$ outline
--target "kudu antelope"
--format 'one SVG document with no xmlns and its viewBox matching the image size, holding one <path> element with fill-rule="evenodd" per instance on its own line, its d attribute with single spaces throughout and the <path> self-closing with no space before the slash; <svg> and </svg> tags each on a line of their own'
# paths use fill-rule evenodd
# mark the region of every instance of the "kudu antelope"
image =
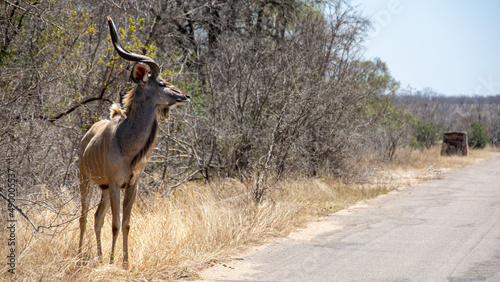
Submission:
<svg viewBox="0 0 500 282">
<path fill-rule="evenodd" d="M 118 54 L 124 59 L 137 62 L 132 69 L 131 78 L 136 84 L 132 90 L 124 96 L 124 106 L 123 110 L 116 104 L 111 107 L 111 115 L 110 120 L 103 120 L 94 124 L 82 139 L 79 153 L 80 187 L 82 203 L 82 214 L 80 220 L 80 233 L 78 254 L 81 254 L 92 192 L 92 182 L 98 185 L 102 190 L 102 196 L 95 215 L 95 230 L 98 256 L 102 259 L 101 236 L 101 230 L 107 210 L 111 207 L 112 215 L 112 242 L 110 263 L 113 263 L 116 243 L 120 227 L 120 190 L 125 189 L 123 205 L 123 219 L 121 223 L 123 235 L 123 266 L 128 267 L 128 238 L 130 227 L 130 217 L 132 208 L 138 189 L 138 181 L 148 160 L 156 144 L 157 123 L 156 116 L 166 117 L 171 106 L 184 103 L 190 101 L 190 97 L 185 93 L 160 77 L 160 68 L 156 62 L 149 57 L 129 52 L 123 48 L 119 39 L 112 19 L 108 17 L 108 21 L 112 42 Z M 148 65 L 150 69 L 150 75 L 147 68 L 142 63 Z"/>
</svg>

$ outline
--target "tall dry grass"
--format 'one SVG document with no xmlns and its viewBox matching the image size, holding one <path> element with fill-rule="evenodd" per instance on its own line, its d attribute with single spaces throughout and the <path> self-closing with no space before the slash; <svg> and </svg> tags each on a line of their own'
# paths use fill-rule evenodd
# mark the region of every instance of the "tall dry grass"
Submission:
<svg viewBox="0 0 500 282">
<path fill-rule="evenodd" d="M 1 277 L 27 281 L 87 281 L 130 280 L 139 281 L 162 280 L 172 280 L 184 277 L 195 278 L 197 271 L 213 261 L 235 253 L 242 247 L 261 243 L 269 238 L 286 235 L 315 216 L 331 213 L 364 199 L 371 198 L 391 190 L 391 185 L 373 185 L 346 183 L 332 177 L 316 178 L 297 177 L 283 180 L 277 184 L 265 201 L 258 205 L 254 203 L 245 185 L 233 179 L 224 179 L 210 185 L 202 182 L 191 182 L 180 187 L 169 197 L 154 195 L 140 195 L 132 213 L 132 226 L 129 245 L 131 249 L 130 266 L 127 271 L 121 268 L 121 235 L 119 239 L 115 265 L 108 264 L 111 241 L 111 218 L 108 213 L 103 231 L 103 250 L 105 254 L 102 263 L 96 257 L 95 236 L 93 230 L 93 215 L 95 207 L 90 213 L 85 242 L 83 258 L 77 258 L 79 200 L 66 191 L 58 198 L 66 203 L 58 214 L 46 209 L 31 210 L 27 213 L 36 224 L 49 226 L 70 220 L 69 223 L 51 229 L 57 233 L 48 236 L 49 230 L 41 230 L 45 233 L 33 233 L 33 228 L 18 215 L 16 235 L 17 262 L 15 275 L 11 276 L 5 263 L 0 264 Z M 427 151 L 402 151 L 392 163 L 384 163 L 385 168 L 425 168 L 431 165 L 439 167 L 450 166 L 463 166 L 484 158 L 497 156 L 498 152 L 491 149 L 471 152 L 471 156 L 467 158 L 452 157 L 448 158 L 437 157 L 439 150 L 432 149 Z M 6 259 L 8 231 L 2 228 L 0 234 L 1 257 Z M 39 187 L 41 198 L 50 196 L 44 187 Z"/>
</svg>

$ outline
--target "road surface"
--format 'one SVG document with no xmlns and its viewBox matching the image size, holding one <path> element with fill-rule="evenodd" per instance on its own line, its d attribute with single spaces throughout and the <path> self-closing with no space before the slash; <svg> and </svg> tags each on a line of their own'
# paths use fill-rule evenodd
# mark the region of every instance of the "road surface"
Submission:
<svg viewBox="0 0 500 282">
<path fill-rule="evenodd" d="M 260 248 L 252 253 L 212 267 L 200 274 L 202 278 L 213 281 L 377 281 L 500 281 L 500 157 L 440 176 L 440 179 L 425 181 L 415 186 L 382 196 L 357 206 L 329 216 L 305 230 L 287 238 Z"/>
</svg>

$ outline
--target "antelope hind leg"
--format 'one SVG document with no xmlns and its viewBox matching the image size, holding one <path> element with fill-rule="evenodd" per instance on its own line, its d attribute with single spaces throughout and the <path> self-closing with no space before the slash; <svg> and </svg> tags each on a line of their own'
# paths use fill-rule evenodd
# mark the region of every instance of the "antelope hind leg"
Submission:
<svg viewBox="0 0 500 282">
<path fill-rule="evenodd" d="M 137 182 L 132 185 L 128 186 L 125 192 L 124 200 L 123 205 L 123 220 L 122 224 L 123 240 L 123 251 L 124 255 L 123 262 L 123 267 L 128 269 L 128 237 L 130 229 L 130 218 L 133 205 L 136 197 L 137 191 Z"/>
</svg>

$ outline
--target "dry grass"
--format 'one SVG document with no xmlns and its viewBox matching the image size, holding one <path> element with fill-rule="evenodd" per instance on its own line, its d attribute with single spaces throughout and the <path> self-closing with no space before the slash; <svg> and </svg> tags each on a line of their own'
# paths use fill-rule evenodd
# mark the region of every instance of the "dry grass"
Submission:
<svg viewBox="0 0 500 282">
<path fill-rule="evenodd" d="M 337 211 L 364 199 L 371 198 L 391 190 L 392 185 L 346 184 L 334 178 L 298 178 L 284 180 L 278 183 L 266 201 L 259 205 L 254 205 L 244 184 L 229 178 L 210 185 L 195 182 L 179 187 L 175 194 L 167 198 L 152 195 L 138 199 L 132 217 L 131 242 L 131 263 L 129 271 L 121 269 L 121 235 L 118 244 L 117 259 L 114 265 L 108 265 L 109 255 L 105 255 L 104 262 L 97 261 L 92 216 L 89 216 L 85 249 L 85 259 L 79 260 L 76 255 L 78 236 L 78 220 L 74 220 L 58 229 L 56 235 L 33 234 L 30 225 L 18 216 L 18 228 L 16 232 L 17 263 L 15 279 L 30 281 L 51 281 L 58 280 L 87 281 L 130 280 L 137 281 L 172 280 L 186 277 L 195 279 L 197 271 L 211 262 L 234 253 L 243 247 L 264 242 L 268 238 L 286 235 L 315 216 Z M 491 149 L 471 152 L 470 158 L 440 158 L 438 150 L 401 152 L 393 163 L 383 164 L 385 170 L 426 169 L 430 166 L 441 168 L 449 167 L 458 168 L 475 162 L 481 159 L 499 155 L 498 151 Z M 80 204 L 67 193 L 68 202 L 62 211 L 68 214 L 59 217 L 48 211 L 38 212 L 32 211 L 29 215 L 33 221 L 40 225 L 45 225 L 74 218 L 70 214 L 76 214 Z M 103 233 L 103 247 L 105 252 L 109 252 L 111 237 L 110 217 L 108 214 Z M 0 229 L 0 245 L 5 247 L 8 234 L 5 229 Z M 1 247 L 1 257 L 6 258 L 7 248 Z M 9 268 L 2 262 L 0 269 L 4 274 Z"/>
<path fill-rule="evenodd" d="M 392 162 L 384 163 L 380 164 L 382 168 L 391 170 L 398 169 L 425 169 L 431 166 L 438 169 L 443 168 L 459 169 L 478 162 L 482 160 L 500 155 L 500 150 L 497 148 L 489 146 L 484 149 L 472 150 L 471 149 L 468 157 L 454 156 L 440 156 L 440 146 L 435 146 L 429 149 L 418 150 L 409 148 L 400 149 Z"/>
</svg>

